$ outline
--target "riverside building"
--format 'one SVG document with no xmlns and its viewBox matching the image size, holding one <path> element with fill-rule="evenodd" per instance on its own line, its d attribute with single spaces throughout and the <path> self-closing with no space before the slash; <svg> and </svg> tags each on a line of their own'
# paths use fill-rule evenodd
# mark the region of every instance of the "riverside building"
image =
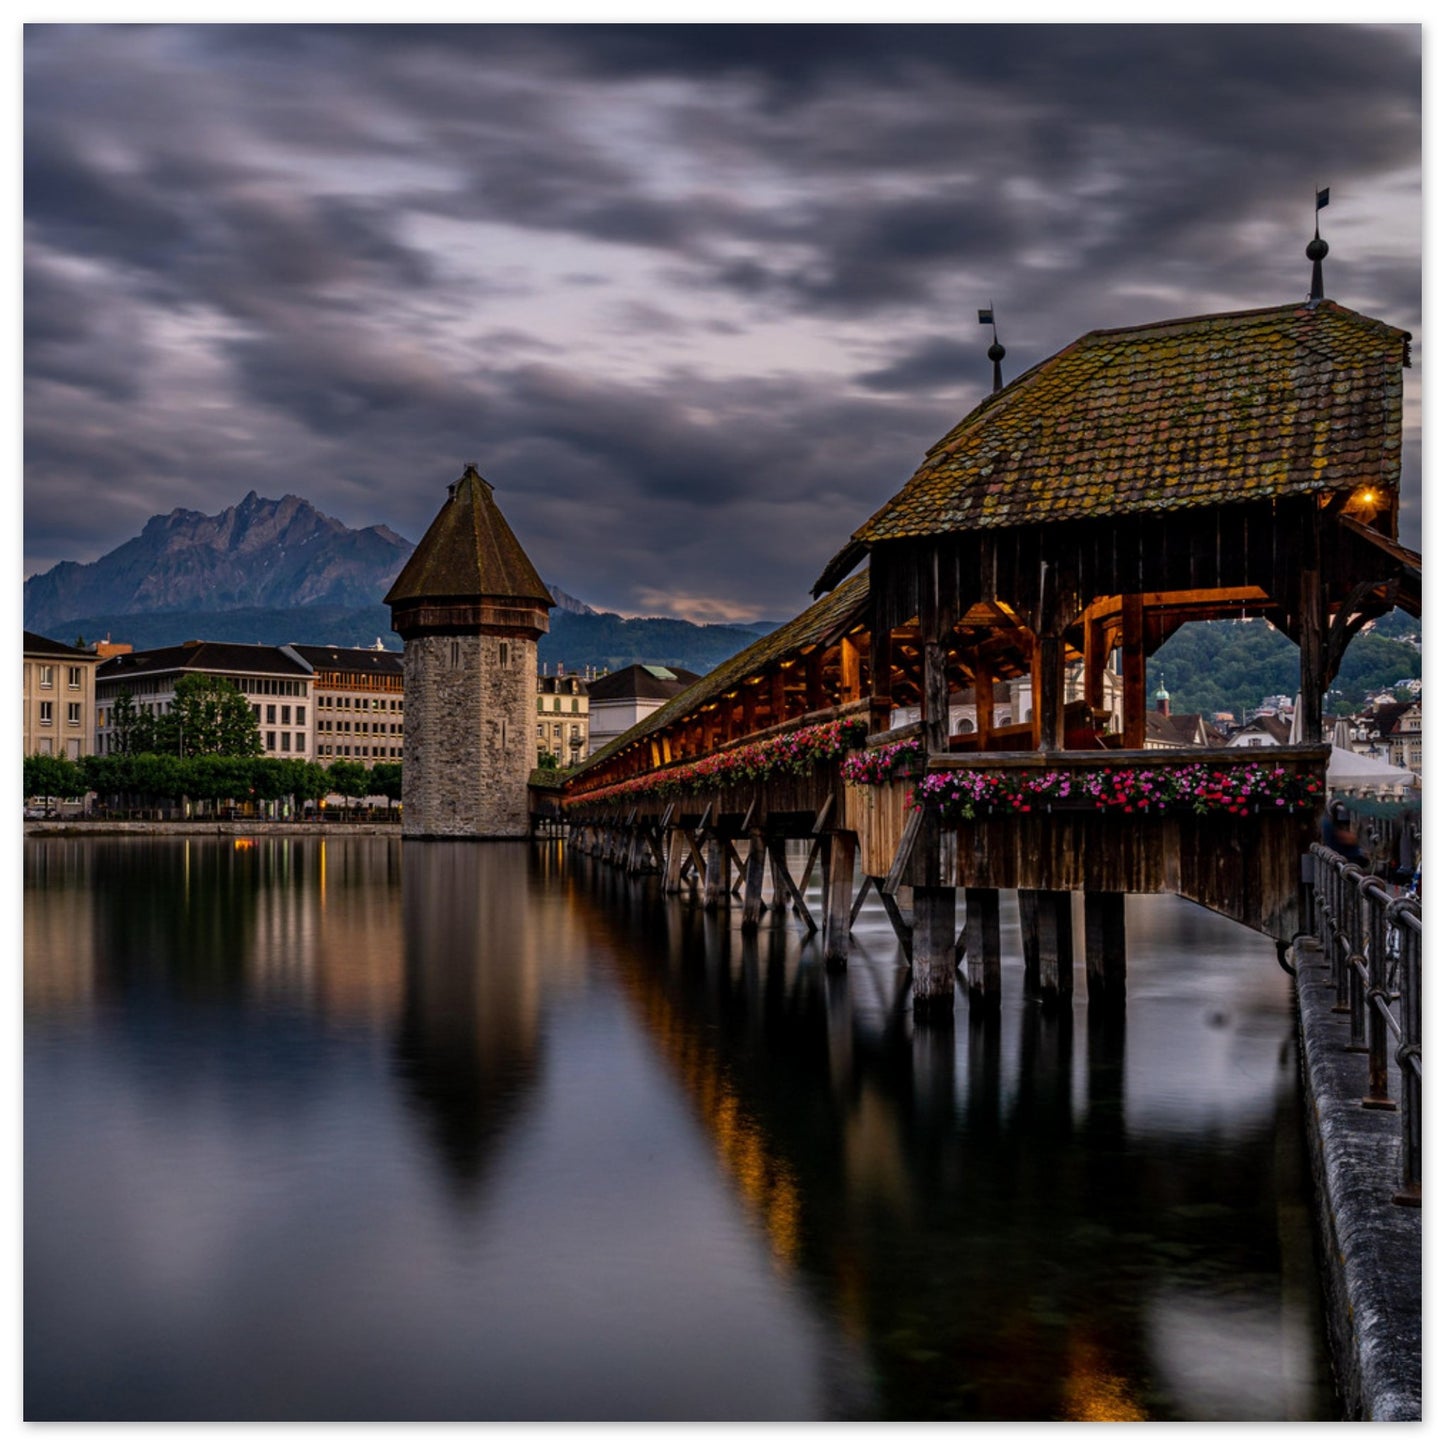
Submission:
<svg viewBox="0 0 1445 1445">
<path fill-rule="evenodd" d="M 177 682 L 187 674 L 201 674 L 226 680 L 244 694 L 256 720 L 265 756 L 308 758 L 313 716 L 311 667 L 293 648 L 273 646 L 192 640 L 175 646 L 122 653 L 103 661 L 95 670 L 96 752 L 104 755 L 116 750 L 114 707 L 121 693 L 130 692 L 139 715 L 162 718 L 172 710 Z"/>
<path fill-rule="evenodd" d="M 402 653 L 387 651 L 379 642 L 372 649 L 292 644 L 289 650 L 311 667 L 314 704 L 312 736 L 314 760 L 326 766 L 340 757 L 373 766 L 376 762 L 401 762 L 404 743 L 404 674 Z"/>
<path fill-rule="evenodd" d="M 97 659 L 94 654 L 25 630 L 23 637 L 23 744 L 25 757 L 35 754 L 57 755 L 77 759 L 94 751 L 94 729 Z"/>
</svg>

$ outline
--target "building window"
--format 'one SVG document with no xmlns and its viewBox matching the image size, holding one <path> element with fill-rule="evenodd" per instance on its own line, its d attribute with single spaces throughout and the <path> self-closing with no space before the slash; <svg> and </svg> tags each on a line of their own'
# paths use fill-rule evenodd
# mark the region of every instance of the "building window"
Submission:
<svg viewBox="0 0 1445 1445">
<path fill-rule="evenodd" d="M 291 733 L 283 731 L 280 736 L 281 752 L 290 752 L 291 748 Z"/>
<path fill-rule="evenodd" d="M 77 727 L 81 725 L 81 704 L 78 702 L 72 702 L 67 704 L 67 721 L 69 725 Z"/>
<path fill-rule="evenodd" d="M 275 724 L 276 720 L 276 704 L 266 704 L 266 716 L 265 721 L 269 724 Z"/>
<path fill-rule="evenodd" d="M 451 666 L 455 668 L 460 666 L 460 643 L 456 640 L 451 640 L 450 647 Z"/>
<path fill-rule="evenodd" d="M 80 689 L 82 682 L 82 671 L 80 667 L 76 666 L 68 667 L 68 687 L 71 689 Z"/>
<path fill-rule="evenodd" d="M 44 664 L 39 667 L 39 685 L 43 688 L 50 688 L 54 686 L 54 665 Z"/>
<path fill-rule="evenodd" d="M 554 697 L 553 702 L 553 712 L 561 712 L 561 697 Z"/>
<path fill-rule="evenodd" d="M 509 661 L 509 644 L 502 641 L 499 645 L 499 665 L 504 667 L 508 665 Z"/>
<path fill-rule="evenodd" d="M 78 739 L 67 740 L 66 749 L 67 756 L 73 760 L 79 761 L 79 752 L 80 744 Z"/>
<path fill-rule="evenodd" d="M 266 750 L 275 752 L 276 747 L 276 736 L 275 731 L 266 731 Z"/>
<path fill-rule="evenodd" d="M 53 741 L 48 737 L 39 739 L 39 752 L 44 755 L 50 755 L 53 750 Z"/>
<path fill-rule="evenodd" d="M 574 696 L 571 702 L 571 710 L 574 714 L 579 712 L 579 700 Z"/>
<path fill-rule="evenodd" d="M 40 702 L 40 726 L 53 726 L 53 703 L 46 701 Z"/>
<path fill-rule="evenodd" d="M 280 720 L 283 725 L 290 725 L 291 721 L 291 709 L 290 705 L 283 705 L 281 708 L 281 715 Z"/>
</svg>

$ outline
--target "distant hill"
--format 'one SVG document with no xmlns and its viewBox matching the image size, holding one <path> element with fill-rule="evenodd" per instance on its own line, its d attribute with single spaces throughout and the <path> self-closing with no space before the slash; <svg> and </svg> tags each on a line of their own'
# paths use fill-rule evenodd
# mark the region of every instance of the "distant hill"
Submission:
<svg viewBox="0 0 1445 1445">
<path fill-rule="evenodd" d="M 1194 623 L 1182 628 L 1149 659 L 1147 688 L 1150 701 L 1162 681 L 1170 695 L 1173 712 L 1232 711 L 1241 721 L 1265 697 L 1278 694 L 1293 698 L 1299 687 L 1298 648 L 1263 619 Z M 1326 704 L 1327 711 L 1353 711 L 1368 693 L 1393 687 L 1399 680 L 1421 677 L 1421 651 L 1407 636 L 1419 637 L 1420 624 L 1397 610 L 1351 641 Z"/>
<path fill-rule="evenodd" d="M 213 516 L 182 508 L 150 518 L 141 533 L 91 564 L 63 562 L 24 583 L 24 625 L 47 636 L 68 629 L 74 620 L 172 613 L 226 614 L 245 609 L 275 610 L 302 607 L 362 608 L 378 603 L 415 546 L 383 525 L 353 530 L 295 495 L 268 501 L 252 491 L 239 504 Z"/>
</svg>

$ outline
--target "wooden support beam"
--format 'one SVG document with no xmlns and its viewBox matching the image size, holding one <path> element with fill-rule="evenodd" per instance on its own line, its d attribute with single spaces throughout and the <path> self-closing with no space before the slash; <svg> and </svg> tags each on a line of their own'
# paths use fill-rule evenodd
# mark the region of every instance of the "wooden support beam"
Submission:
<svg viewBox="0 0 1445 1445">
<path fill-rule="evenodd" d="M 861 698 L 861 672 L 859 647 L 852 637 L 846 635 L 839 640 L 839 704 L 848 704 Z"/>
<path fill-rule="evenodd" d="M 680 893 L 683 866 L 687 858 L 689 843 L 684 830 L 680 828 L 668 828 L 666 835 L 666 861 L 664 867 L 663 891 L 665 895 L 676 895 Z"/>
<path fill-rule="evenodd" d="M 1325 688 L 1325 638 L 1323 593 L 1319 570 L 1315 568 L 1302 568 L 1300 572 L 1299 623 L 1300 631 L 1299 644 L 1300 742 L 1306 745 L 1320 744 L 1323 739 L 1323 696 Z"/>
<path fill-rule="evenodd" d="M 749 845 L 747 859 L 743 869 L 744 883 L 742 933 L 749 934 L 757 931 L 764 906 L 762 894 L 766 855 L 765 842 L 760 830 L 752 830 L 749 834 Z"/>
<path fill-rule="evenodd" d="M 991 664 L 981 649 L 976 647 L 972 650 L 971 665 L 975 703 L 975 717 L 979 751 L 988 751 L 993 733 L 993 698 L 994 678 Z"/>
<path fill-rule="evenodd" d="M 875 880 L 875 887 L 896 937 L 910 966 L 913 960 L 913 932 L 911 922 L 904 917 L 894 894 L 885 891 L 882 880 Z"/>
<path fill-rule="evenodd" d="M 949 887 L 915 887 L 912 932 L 913 1007 L 915 1022 L 952 1023 L 956 969 L 955 935 L 956 889 Z"/>
<path fill-rule="evenodd" d="M 870 876 L 865 876 L 852 905 L 849 918 L 850 929 L 855 923 L 869 891 L 876 886 L 876 880 Z"/>
<path fill-rule="evenodd" d="M 746 866 L 737 848 L 732 840 L 728 838 L 727 843 L 728 862 L 730 867 L 735 866 L 737 871 L 736 878 L 727 886 L 730 896 L 738 896 L 745 880 Z"/>
<path fill-rule="evenodd" d="M 1090 1007 L 1122 1008 L 1126 993 L 1126 953 L 1125 898 L 1121 892 L 1085 892 L 1084 906 L 1086 976 Z"/>
<path fill-rule="evenodd" d="M 1064 739 L 1063 714 L 1063 641 L 1057 634 L 1046 633 L 1038 639 L 1033 691 L 1037 746 L 1052 752 L 1062 747 Z"/>
<path fill-rule="evenodd" d="M 924 641 L 923 648 L 923 698 L 922 715 L 924 748 L 929 755 L 948 751 L 949 722 L 947 664 L 946 645 L 941 641 Z"/>
<path fill-rule="evenodd" d="M 706 864 L 704 876 L 704 908 L 707 913 L 715 912 L 725 897 L 725 856 L 722 839 L 714 829 L 708 833 L 706 844 Z"/>
<path fill-rule="evenodd" d="M 816 711 L 826 706 L 828 701 L 824 687 L 824 668 L 825 652 L 823 646 L 818 646 L 805 659 L 806 697 L 806 711 L 811 712 Z"/>
<path fill-rule="evenodd" d="M 1034 940 L 1033 949 L 1037 982 L 1036 991 L 1047 1009 L 1065 1004 L 1073 992 L 1073 947 L 1071 894 L 1065 891 L 1047 890 L 1020 890 L 1021 920 L 1023 911 L 1023 897 L 1026 892 L 1033 894 Z M 1026 941 L 1025 951 L 1027 971 L 1029 949 Z"/>
<path fill-rule="evenodd" d="M 868 684 L 870 699 L 870 732 L 880 732 L 888 730 L 891 720 L 892 686 L 892 635 L 888 628 L 875 628 L 870 633 L 869 642 Z"/>
<path fill-rule="evenodd" d="M 1123 729 L 1122 746 L 1126 749 L 1144 748 L 1147 725 L 1146 669 L 1147 659 L 1144 634 L 1142 597 L 1136 593 L 1124 596 L 1122 605 L 1123 697 Z"/>
<path fill-rule="evenodd" d="M 965 929 L 967 973 L 970 1002 L 998 1008 L 1001 1000 L 1001 939 L 998 889 L 965 889 Z"/>
<path fill-rule="evenodd" d="M 1103 709 L 1105 705 L 1104 678 L 1106 657 L 1106 635 L 1103 623 L 1096 618 L 1086 618 L 1083 625 L 1084 661 L 1084 701 L 1089 708 L 1096 712 Z"/>
<path fill-rule="evenodd" d="M 784 720 L 787 716 L 786 705 L 786 672 L 780 667 L 769 675 L 768 681 L 771 721 L 775 724 Z"/>
<path fill-rule="evenodd" d="M 696 837 L 685 830 L 680 830 L 685 839 L 694 875 L 697 880 L 702 881 L 706 880 L 707 868 L 706 862 L 700 851 Z"/>
<path fill-rule="evenodd" d="M 767 843 L 769 854 L 774 864 L 774 887 L 780 882 L 791 897 L 795 914 L 803 923 L 808 934 L 818 932 L 818 926 L 807 905 L 801 888 L 793 880 L 787 865 L 784 839 L 771 837 Z"/>
<path fill-rule="evenodd" d="M 828 860 L 826 892 L 824 903 L 823 956 L 826 969 L 838 969 L 845 967 L 848 959 L 854 874 L 857 850 L 857 834 L 842 830 L 828 833 Z"/>
</svg>

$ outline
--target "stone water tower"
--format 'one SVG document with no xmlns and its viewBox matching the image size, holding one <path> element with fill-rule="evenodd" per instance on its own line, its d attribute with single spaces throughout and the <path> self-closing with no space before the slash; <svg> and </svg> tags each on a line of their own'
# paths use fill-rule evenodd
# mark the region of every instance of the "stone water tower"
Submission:
<svg viewBox="0 0 1445 1445">
<path fill-rule="evenodd" d="M 462 477 L 450 486 L 448 498 L 384 600 L 392 611 L 392 626 L 404 640 L 405 729 L 403 763 L 403 834 L 408 838 L 526 838 L 529 829 L 527 783 L 537 755 L 534 739 L 538 637 L 547 631 L 550 594 L 495 503 L 492 487 L 469 462 Z"/>
</svg>

